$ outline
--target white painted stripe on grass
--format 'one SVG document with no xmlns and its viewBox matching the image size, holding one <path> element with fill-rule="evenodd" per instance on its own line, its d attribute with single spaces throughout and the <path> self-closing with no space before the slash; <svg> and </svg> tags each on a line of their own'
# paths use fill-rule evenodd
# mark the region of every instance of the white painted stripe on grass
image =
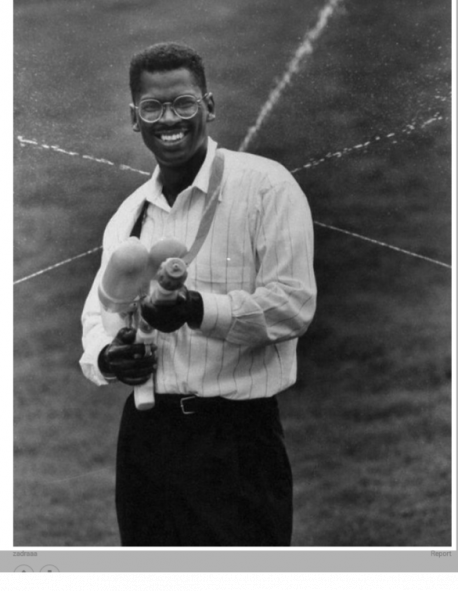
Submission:
<svg viewBox="0 0 458 591">
<path fill-rule="evenodd" d="M 13 285 L 16 285 L 38 276 L 52 270 L 81 258 L 98 251 L 102 249 L 102 246 L 99 246 L 74 256 L 47 267 L 15 281 L 14 280 Z"/>
<path fill-rule="evenodd" d="M 319 226 L 351 236 L 374 244 L 380 246 L 417 258 L 451 269 L 452 269 L 452 266 L 443 262 L 397 247 L 393 245 L 364 236 L 360 234 L 327 224 L 321 222 L 315 221 L 314 223 Z"/>
<path fill-rule="evenodd" d="M 86 160 L 94 161 L 94 162 L 117 167 L 122 170 L 129 170 L 143 175 L 150 176 L 152 173 L 136 169 L 123 164 L 117 165 L 113 162 L 104 158 L 98 158 L 94 156 L 80 153 L 63 149 L 56 145 L 50 145 L 38 142 L 34 140 L 28 139 L 18 134 L 17 138 L 21 145 L 22 146 L 30 145 L 39 148 L 49 150 L 71 156 L 78 156 Z"/>
<path fill-rule="evenodd" d="M 356 145 L 351 147 L 346 147 L 334 152 L 330 152 L 320 158 L 313 158 L 303 165 L 297 168 L 290 170 L 291 174 L 295 174 L 303 170 L 321 165 L 326 161 L 336 158 L 340 158 L 345 155 L 347 155 L 356 150 L 366 148 L 372 144 L 384 140 L 391 140 L 390 143 L 394 144 L 398 141 L 392 138 L 400 137 L 402 135 L 410 135 L 417 129 L 423 129 L 432 124 L 443 120 L 445 118 L 437 111 L 433 116 L 423 122 L 419 122 L 416 120 L 404 125 L 403 128 L 396 132 L 391 132 L 383 136 L 381 135 L 377 135 L 371 140 Z"/>
<path fill-rule="evenodd" d="M 313 44 L 319 37 L 325 28 L 338 5 L 343 0 L 330 0 L 321 10 L 316 25 L 309 31 L 305 35 L 301 43 L 297 49 L 293 57 L 288 64 L 284 74 L 280 81 L 271 92 L 267 100 L 261 109 L 254 125 L 249 128 L 247 133 L 238 150 L 244 152 L 259 131 L 264 122 L 280 99 L 282 94 L 286 87 L 290 84 L 293 77 L 299 70 L 304 59 L 312 54 L 314 48 Z"/>
</svg>

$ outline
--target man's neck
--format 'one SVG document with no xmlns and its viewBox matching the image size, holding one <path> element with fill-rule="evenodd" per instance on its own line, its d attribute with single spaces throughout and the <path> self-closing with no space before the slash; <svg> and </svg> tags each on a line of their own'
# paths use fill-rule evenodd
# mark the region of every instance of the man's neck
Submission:
<svg viewBox="0 0 458 591">
<path fill-rule="evenodd" d="M 168 203 L 172 207 L 178 195 L 193 183 L 206 157 L 207 150 L 206 149 L 201 152 L 197 153 L 187 162 L 183 165 L 175 167 L 168 167 L 160 166 L 160 177 L 163 187 L 163 193 L 166 198 Z"/>
</svg>

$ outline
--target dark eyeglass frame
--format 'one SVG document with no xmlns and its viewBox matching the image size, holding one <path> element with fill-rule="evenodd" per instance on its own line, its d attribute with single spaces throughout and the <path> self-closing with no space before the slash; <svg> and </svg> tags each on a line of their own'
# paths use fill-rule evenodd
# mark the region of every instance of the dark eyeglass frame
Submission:
<svg viewBox="0 0 458 591">
<path fill-rule="evenodd" d="M 172 101 L 161 102 L 157 99 L 148 98 L 140 101 L 139 105 L 133 105 L 138 114 L 139 118 L 146 123 L 150 124 L 155 123 L 163 117 L 166 107 L 169 106 L 177 117 L 183 120 L 188 120 L 196 116 L 199 110 L 200 103 L 212 95 L 208 92 L 199 99 L 197 99 L 194 95 L 188 94 L 181 95 L 177 97 Z M 196 112 L 189 116 L 183 116 L 178 113 L 175 106 L 176 101 L 185 98 L 190 98 L 196 103 Z M 153 120 L 142 117 L 141 110 L 142 105 L 150 102 L 154 102 L 159 104 L 161 108 L 160 114 Z"/>
</svg>

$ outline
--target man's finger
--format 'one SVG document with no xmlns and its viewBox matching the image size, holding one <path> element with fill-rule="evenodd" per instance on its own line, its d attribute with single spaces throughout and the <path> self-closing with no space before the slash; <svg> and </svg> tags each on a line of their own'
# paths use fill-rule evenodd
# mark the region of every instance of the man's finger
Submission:
<svg viewBox="0 0 458 591">
<path fill-rule="evenodd" d="M 119 371 L 119 372 L 131 370 L 138 370 L 149 369 L 151 372 L 157 364 L 157 360 L 153 356 L 149 356 L 141 359 L 125 359 L 117 360 L 110 362 L 110 366 L 113 372 Z"/>
<path fill-rule="evenodd" d="M 143 368 L 131 368 L 120 370 L 117 374 L 122 377 L 135 378 L 139 377 L 139 378 L 151 376 L 153 372 L 151 367 L 145 367 Z"/>
<path fill-rule="evenodd" d="M 150 376 L 146 376 L 148 377 L 132 378 L 126 377 L 118 378 L 120 381 L 130 386 L 138 386 L 146 383 L 148 380 Z"/>
<path fill-rule="evenodd" d="M 152 351 L 151 347 L 146 348 L 145 343 L 136 343 L 131 345 L 118 345 L 114 344 L 110 346 L 107 351 L 107 357 L 110 362 L 121 359 L 133 359 L 145 357 L 150 355 Z"/>
<path fill-rule="evenodd" d="M 136 329 L 131 327 L 125 327 L 121 329 L 120 329 L 115 338 L 115 341 L 117 341 L 123 344 L 132 344 L 135 342 L 136 334 Z"/>
</svg>

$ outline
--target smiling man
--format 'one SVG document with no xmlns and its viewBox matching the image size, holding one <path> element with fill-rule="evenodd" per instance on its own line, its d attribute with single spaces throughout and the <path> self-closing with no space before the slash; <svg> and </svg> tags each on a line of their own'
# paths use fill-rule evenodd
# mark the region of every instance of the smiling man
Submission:
<svg viewBox="0 0 458 591">
<path fill-rule="evenodd" d="M 83 373 L 96 384 L 105 385 L 116 379 L 134 387 L 154 375 L 156 405 L 149 411 L 136 410 L 132 394 L 126 401 L 119 434 L 117 460 L 116 505 L 122 545 L 133 546 L 289 546 L 292 539 L 292 479 L 276 398 L 296 381 L 296 339 L 306 331 L 315 313 L 316 288 L 313 270 L 313 226 L 307 201 L 299 186 L 282 165 L 263 158 L 220 148 L 208 135 L 208 126 L 215 118 L 215 102 L 207 87 L 201 56 L 186 46 L 170 43 L 153 45 L 132 58 L 130 73 L 132 127 L 158 162 L 151 178 L 124 201 L 107 226 L 104 237 L 102 263 L 83 310 Z M 167 305 L 145 299 L 141 306 L 142 317 L 155 329 L 155 355 L 145 355 L 145 346 L 134 342 L 134 328 L 118 334 L 113 341 L 104 330 L 96 292 L 111 252 L 133 234 L 148 248 L 164 237 L 175 237 L 194 253 L 188 264 L 188 278 L 175 303 Z"/>
</svg>

